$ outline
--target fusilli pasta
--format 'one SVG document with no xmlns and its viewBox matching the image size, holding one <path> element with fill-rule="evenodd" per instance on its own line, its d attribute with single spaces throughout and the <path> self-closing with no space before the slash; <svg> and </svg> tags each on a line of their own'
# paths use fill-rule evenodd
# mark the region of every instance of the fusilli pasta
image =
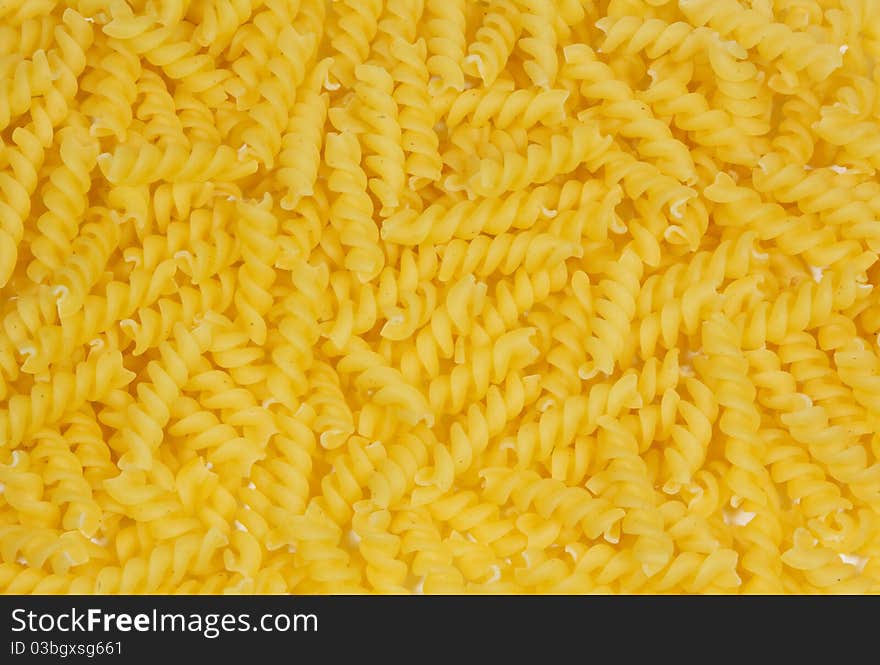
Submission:
<svg viewBox="0 0 880 665">
<path fill-rule="evenodd" d="M 880 5 L 874 0 L 779 3 L 738 0 L 90 0 L 0 5 L 0 593 L 875 593 L 880 591 L 880 139 Z"/>
</svg>

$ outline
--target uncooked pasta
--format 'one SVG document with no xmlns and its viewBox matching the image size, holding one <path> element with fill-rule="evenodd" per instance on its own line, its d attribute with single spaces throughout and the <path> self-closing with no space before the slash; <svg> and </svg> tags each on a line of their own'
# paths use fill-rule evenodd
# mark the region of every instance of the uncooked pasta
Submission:
<svg viewBox="0 0 880 665">
<path fill-rule="evenodd" d="M 867 593 L 880 591 L 880 184 L 880 1 L 870 0 L 9 0 L 0 6 L 0 590 L 9 593 Z"/>
</svg>

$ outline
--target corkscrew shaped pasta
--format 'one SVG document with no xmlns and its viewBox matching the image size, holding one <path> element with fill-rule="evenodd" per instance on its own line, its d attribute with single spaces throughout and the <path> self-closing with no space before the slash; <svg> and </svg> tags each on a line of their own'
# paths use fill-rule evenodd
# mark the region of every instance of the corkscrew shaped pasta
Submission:
<svg viewBox="0 0 880 665">
<path fill-rule="evenodd" d="M 760 426 L 761 416 L 754 403 L 755 388 L 747 379 L 747 360 L 736 349 L 736 331 L 730 322 L 717 315 L 704 324 L 702 336 L 704 350 L 711 363 L 694 363 L 708 379 L 708 385 L 717 392 L 720 410 L 719 429 L 725 436 L 725 457 L 732 463 L 725 479 L 738 502 L 746 499 L 758 515 L 744 527 L 744 536 L 751 546 L 744 555 L 743 566 L 753 574 L 754 588 L 777 591 L 781 588 L 781 563 L 778 550 L 780 538 L 778 520 L 772 510 L 774 496 L 768 493 L 767 486 L 769 474 L 759 461 L 760 439 L 757 434 Z M 730 377 L 721 379 L 722 371 Z"/>
<path fill-rule="evenodd" d="M 305 374 L 311 366 L 314 358 L 313 348 L 320 338 L 321 333 L 318 320 L 321 298 L 327 286 L 327 272 L 303 262 L 291 271 L 291 278 L 297 290 L 283 301 L 285 315 L 277 324 L 277 330 L 282 339 L 273 349 L 272 360 L 284 375 L 286 380 L 285 385 L 279 387 L 276 399 L 294 407 L 292 400 L 301 396 L 307 392 L 308 382 Z"/>
<path fill-rule="evenodd" d="M 355 71 L 357 82 L 355 86 L 356 107 L 354 112 L 357 118 L 366 125 L 361 141 L 364 152 L 364 162 L 367 171 L 373 175 L 368 181 L 369 188 L 381 204 L 380 215 L 388 216 L 400 205 L 400 198 L 404 188 L 405 156 L 401 147 L 402 129 L 398 119 L 398 106 L 393 95 L 394 81 L 389 72 L 373 65 L 364 64 L 357 67 Z"/>
<path fill-rule="evenodd" d="M 517 47 L 530 56 L 522 65 L 524 71 L 535 85 L 541 88 L 548 89 L 554 84 L 559 68 L 557 52 L 557 35 L 554 25 L 554 12 L 551 3 L 539 0 L 533 0 L 523 3 L 523 10 L 520 15 L 523 31 L 529 36 L 521 37 L 517 43 Z"/>
<path fill-rule="evenodd" d="M 616 363 L 620 361 L 625 347 L 626 332 L 629 328 L 635 313 L 637 286 L 641 270 L 641 262 L 635 252 L 629 251 L 622 258 L 622 262 L 607 266 L 607 278 L 601 281 L 597 287 L 599 296 L 594 303 L 594 314 L 589 325 L 593 335 L 586 342 L 585 346 L 591 361 L 578 369 L 580 377 L 586 380 L 600 372 L 610 376 Z"/>
<path fill-rule="evenodd" d="M 435 115 L 431 112 L 428 71 L 425 62 L 427 52 L 424 39 L 414 44 L 398 39 L 393 42 L 394 58 L 400 62 L 393 71 L 392 76 L 399 82 L 393 93 L 399 109 L 399 121 L 402 134 L 401 139 L 406 157 L 406 171 L 410 176 L 407 184 L 410 189 L 417 190 L 440 179 L 443 164 L 439 152 L 439 140 L 434 130 Z"/>
<path fill-rule="evenodd" d="M 73 8 L 66 8 L 63 13 L 61 25 L 56 24 L 53 34 L 61 54 L 51 62 L 63 86 L 48 86 L 43 98 L 34 100 L 31 110 L 31 121 L 14 128 L 11 135 L 14 148 L 4 144 L 2 161 L 4 165 L 1 179 L 3 196 L 0 200 L 0 208 L 3 212 L 0 227 L 0 286 L 5 286 L 9 280 L 18 257 L 17 247 L 21 240 L 23 221 L 30 211 L 30 197 L 37 187 L 37 171 L 41 166 L 45 157 L 45 150 L 52 144 L 55 127 L 65 119 L 68 113 L 68 105 L 76 93 L 76 78 L 86 66 L 85 50 L 92 44 L 93 34 L 91 26 Z"/>
<path fill-rule="evenodd" d="M 181 20 L 168 21 L 164 17 L 149 15 L 136 16 L 126 2 L 121 0 L 109 3 L 110 20 L 102 28 L 103 33 L 112 39 L 121 41 L 129 51 L 157 67 L 170 79 L 179 81 L 208 99 L 221 99 L 224 94 L 221 84 L 228 75 L 226 71 L 210 72 L 212 60 L 207 53 L 198 53 L 198 47 L 192 40 L 193 26 Z"/>
<path fill-rule="evenodd" d="M 7 448 L 16 446 L 45 426 L 56 422 L 69 411 L 74 411 L 86 402 L 98 402 L 109 393 L 128 384 L 134 375 L 124 368 L 121 355 L 118 351 L 92 352 L 86 360 L 77 364 L 73 371 L 63 371 L 56 374 L 50 381 L 35 383 L 29 394 L 15 394 L 9 398 L 6 408 L 0 411 L 0 432 Z"/>
<path fill-rule="evenodd" d="M 18 59 L 8 58 L 4 59 L 2 74 L 4 81 L 4 88 L 0 93 L 0 128 L 4 129 L 19 117 L 28 111 L 33 98 L 43 95 L 48 91 L 52 79 L 49 62 L 45 50 L 39 49 L 34 52 L 32 59 Z"/>
<path fill-rule="evenodd" d="M 141 140 L 120 144 L 114 153 L 103 153 L 98 156 L 98 164 L 108 181 L 114 184 L 129 185 L 149 184 L 165 179 L 184 182 L 205 182 L 216 179 L 234 181 L 252 174 L 257 168 L 256 161 L 249 159 L 241 160 L 238 151 L 227 145 L 217 146 L 207 142 L 196 142 L 191 147 L 178 143 L 161 148 Z"/>
<path fill-rule="evenodd" d="M 323 136 L 322 129 L 326 121 L 329 99 L 320 89 L 328 72 L 331 62 L 325 59 L 307 83 L 292 110 L 282 142 L 279 160 L 278 177 L 288 190 L 280 200 L 281 207 L 286 210 L 294 210 L 302 197 L 313 195 L 320 165 Z"/>
<path fill-rule="evenodd" d="M 92 94 L 83 104 L 83 112 L 90 120 L 90 133 L 97 137 L 112 136 L 119 140 L 124 140 L 133 119 L 132 106 L 137 97 L 137 81 L 142 73 L 142 66 L 138 57 L 126 49 L 111 43 L 102 50 L 91 54 L 96 61 L 92 68 L 82 81 L 82 89 Z"/>
<path fill-rule="evenodd" d="M 823 518 L 833 512 L 851 509 L 853 505 L 842 496 L 839 488 L 827 480 L 825 469 L 811 460 L 799 446 L 789 444 L 776 447 L 773 456 L 772 473 L 774 480 L 786 482 L 791 500 L 800 502 L 807 516 Z M 795 441 L 801 441 L 810 447 L 823 444 L 818 440 L 808 441 L 803 438 L 808 430 L 804 425 L 814 418 L 823 416 L 814 407 L 812 399 L 804 393 L 798 393 L 795 375 L 784 371 L 777 356 L 764 350 L 753 352 L 751 362 L 758 371 L 754 375 L 754 382 L 759 389 L 758 398 L 759 402 L 780 412 L 780 420 L 788 429 Z M 826 457 L 820 453 L 818 460 Z"/>
<path fill-rule="evenodd" d="M 273 201 L 271 196 L 267 195 L 258 203 L 242 202 L 237 204 L 236 209 L 239 221 L 236 236 L 240 238 L 243 263 L 238 273 L 238 289 L 235 302 L 244 326 L 249 332 L 250 339 L 257 345 L 261 345 L 265 342 L 267 331 L 265 316 L 272 304 L 271 286 L 275 278 L 274 264 L 277 251 L 273 238 L 277 232 L 277 219 L 271 212 Z"/>
<path fill-rule="evenodd" d="M 126 410 L 126 417 L 131 426 L 109 442 L 110 448 L 121 451 L 120 469 L 147 470 L 151 468 L 153 455 L 163 438 L 163 430 L 170 416 L 169 407 L 177 397 L 210 340 L 210 330 L 208 325 L 202 324 L 193 331 L 187 330 L 181 323 L 175 327 L 175 343 L 165 342 L 159 345 L 161 360 L 151 361 L 144 370 L 151 381 L 140 383 L 138 390 L 139 401 L 131 403 Z"/>
<path fill-rule="evenodd" d="M 432 78 L 429 82 L 429 92 L 434 95 L 450 88 L 460 91 L 465 89 L 465 82 L 462 67 L 466 52 L 466 31 L 465 0 L 427 0 L 425 28 L 428 54 L 426 66 Z"/>
<path fill-rule="evenodd" d="M 194 2 L 191 6 L 198 14 L 200 18 L 194 31 L 193 36 L 194 41 L 202 47 L 207 48 L 212 55 L 216 55 L 228 47 L 237 29 L 248 20 L 259 3 L 251 2 L 238 2 L 231 0 L 226 0 L 217 3 L 203 2 Z"/>
<path fill-rule="evenodd" d="M 437 243 L 448 242 L 454 238 L 467 240 L 484 231 L 490 234 L 501 234 L 513 228 L 528 229 L 538 220 L 543 204 L 550 201 L 546 189 L 538 188 L 527 192 L 515 192 L 505 195 L 473 201 L 465 200 L 446 205 L 439 203 L 433 204 L 420 213 L 412 210 L 402 210 L 383 220 L 381 233 L 384 239 L 400 244 L 418 245 L 427 240 Z"/>
<path fill-rule="evenodd" d="M 375 38 L 378 30 L 378 23 L 383 7 L 383 0 L 371 0 L 367 2 L 359 2 L 355 0 L 342 0 L 332 4 L 335 23 L 331 23 L 330 34 L 330 42 L 337 55 L 330 70 L 334 78 L 347 87 L 353 83 L 355 68 L 366 61 L 369 54 L 371 41 Z"/>
<path fill-rule="evenodd" d="M 550 126 L 558 126 L 566 116 L 565 104 L 570 94 L 566 90 L 553 89 L 534 91 L 520 88 L 515 90 L 512 83 L 506 80 L 497 82 L 487 88 L 467 90 L 456 98 L 449 110 L 446 119 L 447 127 L 455 127 L 467 118 L 470 126 L 478 127 L 487 125 L 491 122 L 499 129 L 518 126 L 529 128 L 539 123 Z"/>
<path fill-rule="evenodd" d="M 367 501 L 355 505 L 355 513 L 352 523 L 352 536 L 356 539 L 358 551 L 366 563 L 364 573 L 367 581 L 375 588 L 384 592 L 399 593 L 405 589 L 404 584 L 408 568 L 398 557 L 401 545 L 401 537 L 388 532 L 392 515 L 387 510 L 375 509 Z"/>
<path fill-rule="evenodd" d="M 481 79 L 484 85 L 491 85 L 503 70 L 521 33 L 522 23 L 520 14 L 513 2 L 502 0 L 491 4 L 491 8 L 485 15 L 473 42 L 469 45 L 467 55 L 462 63 L 462 70 L 469 76 Z"/>
<path fill-rule="evenodd" d="M 328 181 L 329 190 L 337 195 L 331 206 L 331 222 L 340 234 L 342 241 L 349 249 L 345 257 L 345 267 L 355 272 L 362 281 L 366 282 L 377 276 L 384 264 L 384 256 L 375 241 L 378 236 L 378 230 L 372 220 L 373 204 L 366 191 L 367 177 L 359 165 L 361 151 L 355 134 L 344 132 L 340 134 L 328 134 L 326 138 L 325 160 L 333 170 Z"/>
<path fill-rule="evenodd" d="M 417 41 L 418 25 L 425 11 L 425 0 L 387 0 L 382 17 L 379 22 L 379 35 L 372 49 L 374 55 L 384 61 L 389 62 L 395 59 L 394 52 L 395 43 L 398 39 L 411 44 Z M 424 56 L 421 61 L 425 61 Z"/>
<path fill-rule="evenodd" d="M 589 163 L 601 155 L 611 143 L 611 138 L 600 134 L 597 128 L 587 125 L 578 125 L 573 130 L 570 138 L 554 134 L 549 147 L 534 143 L 529 145 L 525 156 L 514 153 L 506 153 L 500 162 L 490 159 L 481 160 L 479 168 L 469 181 L 474 193 L 480 196 L 492 196 L 519 189 L 527 184 L 544 184 L 557 176 L 569 174 L 582 164 Z"/>
<path fill-rule="evenodd" d="M 249 110 L 249 116 L 257 121 L 241 132 L 242 143 L 268 168 L 272 169 L 282 144 L 282 134 L 288 125 L 290 110 L 293 105 L 298 87 L 304 81 L 317 47 L 315 36 L 297 33 L 296 28 L 289 24 L 291 19 L 289 8 L 273 8 L 268 12 L 262 12 L 254 21 L 264 32 L 264 40 L 278 45 L 267 61 L 261 62 L 255 58 L 251 66 L 257 71 L 266 70 L 272 73 L 272 79 L 261 81 L 260 90 L 260 101 Z"/>
</svg>

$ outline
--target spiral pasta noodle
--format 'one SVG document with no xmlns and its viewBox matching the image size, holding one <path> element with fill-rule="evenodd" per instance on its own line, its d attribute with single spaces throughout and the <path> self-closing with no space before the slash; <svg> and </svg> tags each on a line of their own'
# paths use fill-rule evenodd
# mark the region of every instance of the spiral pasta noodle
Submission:
<svg viewBox="0 0 880 665">
<path fill-rule="evenodd" d="M 733 0 L 203 0 L 136 3 L 127 0 L 0 5 L 0 593 L 880 593 L 880 124 L 880 5 L 872 1 L 774 3 Z"/>
</svg>

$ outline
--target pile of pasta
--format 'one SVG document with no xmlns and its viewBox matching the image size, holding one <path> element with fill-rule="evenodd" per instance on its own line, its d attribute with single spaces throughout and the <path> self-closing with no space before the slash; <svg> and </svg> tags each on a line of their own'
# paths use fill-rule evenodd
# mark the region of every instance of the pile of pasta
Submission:
<svg viewBox="0 0 880 665">
<path fill-rule="evenodd" d="M 866 0 L 8 0 L 0 9 L 0 591 L 19 593 L 860 593 L 880 591 L 880 265 L 880 1 Z"/>
</svg>

